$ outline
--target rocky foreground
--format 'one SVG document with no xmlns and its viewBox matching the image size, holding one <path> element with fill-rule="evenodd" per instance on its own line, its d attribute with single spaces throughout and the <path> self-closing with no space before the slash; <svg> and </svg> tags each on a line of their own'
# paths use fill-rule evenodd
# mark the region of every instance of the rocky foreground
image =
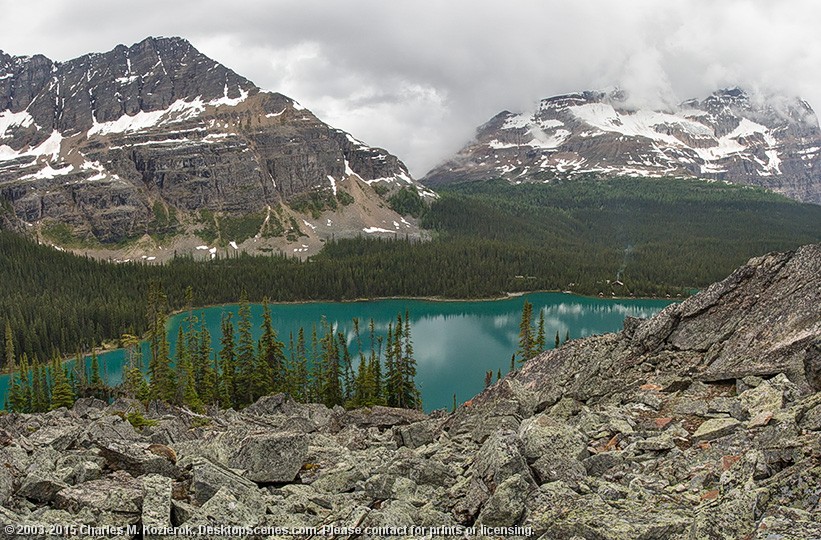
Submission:
<svg viewBox="0 0 821 540">
<path fill-rule="evenodd" d="M 5 538 L 162 538 L 181 537 L 281 538 L 486 537 L 561 539 L 809 539 L 821 537 L 821 244 L 791 252 L 757 258 L 700 294 L 647 320 L 628 319 L 621 333 L 574 341 L 537 357 L 451 414 L 379 408 L 350 411 L 295 403 L 281 395 L 266 397 L 243 411 L 217 411 L 205 416 L 155 403 L 80 401 L 73 408 L 40 415 L 0 416 L 0 514 Z M 154 422 L 139 429 L 135 410 Z M 256 531 L 235 529 L 231 526 L 264 527 Z"/>
</svg>

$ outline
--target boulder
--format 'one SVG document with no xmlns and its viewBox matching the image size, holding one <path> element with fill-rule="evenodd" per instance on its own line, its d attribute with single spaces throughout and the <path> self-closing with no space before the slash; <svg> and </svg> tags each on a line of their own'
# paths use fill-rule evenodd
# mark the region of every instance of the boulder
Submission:
<svg viewBox="0 0 821 540">
<path fill-rule="evenodd" d="M 610 470 L 621 465 L 624 461 L 619 452 L 612 451 L 609 451 L 591 455 L 582 462 L 588 476 L 601 476 Z"/>
<path fill-rule="evenodd" d="M 474 462 L 471 468 L 474 478 L 481 481 L 487 487 L 486 491 L 492 492 L 506 479 L 515 475 L 521 475 L 532 480 L 532 476 L 523 453 L 523 444 L 515 432 L 508 431 L 506 432 L 497 432 L 490 436 L 478 451 Z"/>
<path fill-rule="evenodd" d="M 749 416 L 754 417 L 763 412 L 769 412 L 774 413 L 780 410 L 784 404 L 784 399 L 783 392 L 775 388 L 766 381 L 764 381 L 754 388 L 749 389 L 739 395 L 739 399 L 743 408 L 747 411 Z"/>
<path fill-rule="evenodd" d="M 396 441 L 398 445 L 407 447 L 413 449 L 432 443 L 437 437 L 441 428 L 441 422 L 434 420 L 426 420 L 421 422 L 415 422 L 407 425 L 395 427 L 394 429 L 396 437 Z"/>
<path fill-rule="evenodd" d="M 529 481 L 520 475 L 515 475 L 502 482 L 484 504 L 477 520 L 478 524 L 485 525 L 489 527 L 509 527 L 518 523 L 525 509 L 525 502 L 533 486 Z"/>
<path fill-rule="evenodd" d="M 394 426 L 407 425 L 425 420 L 429 417 L 422 412 L 417 410 L 396 408 L 380 406 L 376 406 L 369 408 L 357 409 L 345 412 L 341 420 L 342 425 L 354 425 L 362 428 L 375 427 L 382 429 L 390 428 Z"/>
<path fill-rule="evenodd" d="M 186 526 L 194 529 L 207 526 L 215 527 L 238 526 L 250 528 L 258 524 L 264 514 L 264 507 L 261 511 L 252 509 L 236 498 L 229 488 L 222 487 L 192 516 L 185 522 Z M 247 538 L 251 535 L 241 535 L 236 538 Z"/>
<path fill-rule="evenodd" d="M 540 414 L 523 421 L 519 430 L 519 437 L 522 441 L 523 449 L 523 455 L 535 473 L 540 483 L 558 480 L 578 481 L 587 473 L 581 461 L 588 457 L 587 444 L 587 438 L 580 432 L 574 428 L 545 414 Z"/>
<path fill-rule="evenodd" d="M 244 476 L 253 482 L 262 483 L 275 483 L 292 482 L 305 462 L 308 450 L 308 443 L 305 435 L 298 433 L 279 433 L 275 434 L 253 434 L 242 440 L 228 460 L 228 467 L 245 470 Z"/>
<path fill-rule="evenodd" d="M 733 418 L 717 418 L 708 420 L 701 424 L 692 436 L 693 441 L 708 441 L 722 437 L 732 433 L 739 427 L 740 422 Z"/>
<path fill-rule="evenodd" d="M 107 407 L 105 402 L 96 398 L 90 397 L 88 398 L 81 398 L 75 401 L 72 409 L 79 417 L 89 419 L 97 419 L 101 417 L 103 413 L 102 411 Z"/>
<path fill-rule="evenodd" d="M 143 443 L 121 444 L 110 442 L 104 445 L 99 445 L 100 454 L 106 461 L 111 470 L 123 470 L 135 477 L 147 474 L 159 474 L 173 479 L 180 478 L 181 470 L 175 465 L 176 457 L 170 448 L 159 445 L 151 445 Z M 163 453 L 153 450 L 159 447 L 169 449 L 168 453 Z"/>
<path fill-rule="evenodd" d="M 139 516 L 142 510 L 143 488 L 142 483 L 124 472 L 120 471 L 103 478 L 63 489 L 55 495 L 55 507 L 75 513 L 79 512 L 84 508 L 90 508 L 94 510 Z"/>
<path fill-rule="evenodd" d="M 83 434 L 83 439 L 89 445 L 100 444 L 104 445 L 110 443 L 121 444 L 125 441 L 136 441 L 142 439 L 141 435 L 137 433 L 131 424 L 120 416 L 115 414 L 106 414 L 96 420 L 92 421 Z"/>
<path fill-rule="evenodd" d="M 197 457 L 180 462 L 190 471 L 191 478 L 190 491 L 194 501 L 201 505 L 205 504 L 214 494 L 222 488 L 226 488 L 238 497 L 243 498 L 250 493 L 256 491 L 256 484 L 238 475 L 229 469 L 203 458 Z"/>
<path fill-rule="evenodd" d="M 17 492 L 18 496 L 22 497 L 42 503 L 52 502 L 60 491 L 68 487 L 66 483 L 59 480 L 52 475 L 36 472 L 32 472 L 23 481 Z"/>
<path fill-rule="evenodd" d="M 171 527 L 171 508 L 172 482 L 170 478 L 155 474 L 149 474 L 142 477 L 143 496 L 141 520 L 143 527 L 154 528 L 154 529 Z"/>
</svg>

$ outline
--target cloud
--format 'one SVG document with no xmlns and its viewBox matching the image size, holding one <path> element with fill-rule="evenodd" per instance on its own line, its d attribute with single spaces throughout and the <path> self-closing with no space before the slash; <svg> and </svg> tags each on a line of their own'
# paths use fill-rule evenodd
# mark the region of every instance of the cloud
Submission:
<svg viewBox="0 0 821 540">
<path fill-rule="evenodd" d="M 265 88 L 292 96 L 323 119 L 373 145 L 384 147 L 403 158 L 417 177 L 453 153 L 471 138 L 476 127 L 502 110 L 529 110 L 543 97 L 565 92 L 623 86 L 635 105 L 665 106 L 692 97 L 703 97 L 718 88 L 735 85 L 805 97 L 812 104 L 821 106 L 821 41 L 816 22 L 821 19 L 821 5 L 813 0 L 766 1 L 762 0 L 634 0 L 620 3 L 607 0 L 521 0 L 504 4 L 487 0 L 351 0 L 343 3 L 320 0 L 237 0 L 229 7 L 215 0 L 145 0 L 138 5 L 102 0 L 67 3 L 55 0 L 4 3 L 4 19 L 26 23 L 5 26 L 0 48 L 16 54 L 42 53 L 60 61 L 92 51 L 108 50 L 119 43 L 131 44 L 149 35 L 179 35 L 188 39 L 199 49 Z"/>
</svg>

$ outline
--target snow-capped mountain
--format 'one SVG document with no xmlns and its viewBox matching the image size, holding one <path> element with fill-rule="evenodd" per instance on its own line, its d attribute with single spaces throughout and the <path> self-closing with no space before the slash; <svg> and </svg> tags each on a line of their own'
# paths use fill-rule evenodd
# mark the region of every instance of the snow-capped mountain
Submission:
<svg viewBox="0 0 821 540">
<path fill-rule="evenodd" d="M 646 176 L 696 176 L 764 187 L 801 201 L 821 203 L 821 131 L 815 113 L 804 100 L 771 97 L 765 100 L 755 99 L 739 88 L 719 90 L 704 100 L 689 100 L 667 111 L 630 108 L 624 91 L 586 92 L 557 96 L 542 100 L 535 112 L 516 114 L 505 110 L 477 129 L 477 137 L 453 158 L 428 173 L 422 182 L 431 186 L 455 182 L 503 177 L 511 181 L 540 181 L 583 174 Z"/>
<path fill-rule="evenodd" d="M 158 231 L 169 237 L 191 238 L 164 248 L 187 250 L 213 246 L 195 238 L 203 229 L 224 247 L 245 240 L 247 249 L 264 245 L 301 253 L 318 251 L 321 240 L 332 235 L 394 233 L 417 235 L 417 226 L 391 210 L 385 199 L 403 187 L 428 197 L 433 194 L 412 179 L 404 163 L 386 151 L 366 145 L 345 132 L 326 125 L 297 102 L 281 94 L 265 92 L 246 79 L 197 51 L 189 42 L 179 38 L 149 38 L 130 47 L 120 45 L 108 53 L 87 55 L 60 64 L 40 55 L 16 58 L 0 52 L 0 197 L 20 221 L 47 241 L 77 240 L 86 247 L 99 243 L 101 248 Z M 228 237 L 219 225 L 251 215 L 245 229 L 258 220 L 259 232 L 245 239 Z M 139 247 L 144 258 L 152 258 L 150 250 L 160 248 L 150 241 Z"/>
</svg>

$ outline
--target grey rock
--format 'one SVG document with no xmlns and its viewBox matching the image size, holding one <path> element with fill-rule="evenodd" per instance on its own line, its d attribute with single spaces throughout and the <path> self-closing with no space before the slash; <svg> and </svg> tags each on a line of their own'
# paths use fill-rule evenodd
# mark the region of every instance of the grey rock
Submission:
<svg viewBox="0 0 821 540">
<path fill-rule="evenodd" d="M 307 439 L 304 435 L 296 433 L 282 433 L 271 435 L 251 435 L 242 440 L 233 454 L 228 461 L 228 465 L 233 468 L 244 469 L 246 478 L 258 483 L 292 482 L 305 462 L 308 449 Z"/>
<path fill-rule="evenodd" d="M 41 473 L 33 472 L 24 479 L 16 495 L 40 502 L 50 502 L 54 500 L 58 492 L 68 487 L 68 485 L 52 476 L 42 475 Z"/>
<path fill-rule="evenodd" d="M 109 467 L 113 470 L 123 470 L 135 477 L 147 474 L 159 474 L 173 479 L 180 478 L 181 471 L 169 457 L 174 457 L 174 455 L 160 455 L 151 450 L 159 445 L 138 444 L 140 443 L 127 445 L 111 443 L 99 446 L 100 455 L 105 459 Z"/>
<path fill-rule="evenodd" d="M 102 412 L 107 406 L 104 401 L 94 398 L 81 398 L 76 401 L 72 409 L 79 417 L 90 419 L 98 419 L 102 414 Z"/>
<path fill-rule="evenodd" d="M 588 476 L 601 476 L 610 470 L 621 465 L 625 461 L 617 452 L 603 452 L 598 454 L 594 454 L 582 461 Z"/>
<path fill-rule="evenodd" d="M 236 498 L 228 488 L 223 487 L 218 490 L 199 510 L 196 514 L 192 516 L 186 521 L 185 525 L 194 529 L 201 527 L 223 527 L 232 525 L 252 528 L 260 522 L 262 514 L 252 509 Z M 250 535 L 243 535 L 238 538 L 250 538 Z"/>
<path fill-rule="evenodd" d="M 5 505 L 14 492 L 14 481 L 15 477 L 10 468 L 0 463 L 0 506 Z"/>
<path fill-rule="evenodd" d="M 784 404 L 784 399 L 783 392 L 773 387 L 766 380 L 754 388 L 749 389 L 739 395 L 739 399 L 742 405 L 748 412 L 749 416 L 755 416 L 763 412 L 770 412 L 774 413 L 780 410 Z"/>
<path fill-rule="evenodd" d="M 149 474 L 142 477 L 142 482 L 144 495 L 142 505 L 142 514 L 141 521 L 144 527 L 153 528 L 164 528 L 171 527 L 171 510 L 172 483 L 171 479 L 164 476 L 153 474 Z"/>
<path fill-rule="evenodd" d="M 264 396 L 243 410 L 243 413 L 257 415 L 269 415 L 280 414 L 291 415 L 296 413 L 300 409 L 290 397 L 282 393 L 273 395 Z"/>
<path fill-rule="evenodd" d="M 673 449 L 676 445 L 672 437 L 669 433 L 664 433 L 664 434 L 654 437 L 642 440 L 637 442 L 636 446 L 639 450 L 659 452 Z"/>
<path fill-rule="evenodd" d="M 143 497 L 143 490 L 141 482 L 134 479 L 124 472 L 116 472 L 110 476 L 63 489 L 56 494 L 54 501 L 56 507 L 74 513 L 78 512 L 87 507 L 97 511 L 114 512 L 121 514 L 133 514 L 137 516 L 141 513 Z"/>
<path fill-rule="evenodd" d="M 208 501 L 216 492 L 225 487 L 241 498 L 256 490 L 256 484 L 238 475 L 229 469 L 202 458 L 191 458 L 193 459 L 180 461 L 181 466 L 190 467 L 191 475 L 190 491 L 194 501 L 201 505 Z"/>
<path fill-rule="evenodd" d="M 553 419 L 547 415 L 542 414 L 524 420 L 519 431 L 519 436 L 523 443 L 523 453 L 540 482 L 549 482 L 557 480 L 576 481 L 581 479 L 587 472 L 580 461 L 588 457 L 587 446 L 587 438 L 581 433 L 567 424 Z"/>
<path fill-rule="evenodd" d="M 817 431 L 821 431 L 821 403 L 820 403 L 804 413 L 800 421 L 800 427 L 807 430 Z"/>
<path fill-rule="evenodd" d="M 80 484 L 84 482 L 100 479 L 102 475 L 102 469 L 100 465 L 91 461 L 84 461 L 73 466 L 69 482 L 73 485 Z"/>
<path fill-rule="evenodd" d="M 739 421 L 733 418 L 717 418 L 708 420 L 701 424 L 698 429 L 694 432 L 692 437 L 694 441 L 706 441 L 719 438 L 729 434 L 736 430 L 740 425 Z"/>
<path fill-rule="evenodd" d="M 523 443 L 514 432 L 497 432 L 485 441 L 476 456 L 472 469 L 476 478 L 481 480 L 488 487 L 491 492 L 506 479 L 515 475 L 521 475 L 526 478 L 531 478 L 529 469 L 523 453 Z"/>
<path fill-rule="evenodd" d="M 119 443 L 123 441 L 136 441 L 142 438 L 134 429 L 131 424 L 119 416 L 111 414 L 107 414 L 92 422 L 86 429 L 83 437 L 90 444 L 96 444 Z"/>
<path fill-rule="evenodd" d="M 370 408 L 358 409 L 346 412 L 342 419 L 343 425 L 354 425 L 361 428 L 376 427 L 383 429 L 395 426 L 407 425 L 428 419 L 426 415 L 420 411 L 385 407 L 379 406 L 375 406 Z"/>
<path fill-rule="evenodd" d="M 505 527 L 514 525 L 519 522 L 525 509 L 525 503 L 529 493 L 534 486 L 519 474 L 506 479 L 496 490 L 485 503 L 476 522 L 491 527 Z"/>
<path fill-rule="evenodd" d="M 408 425 L 395 428 L 397 444 L 413 449 L 432 443 L 438 435 L 441 429 L 441 423 L 434 420 L 427 420 L 420 422 L 415 422 Z"/>
</svg>

